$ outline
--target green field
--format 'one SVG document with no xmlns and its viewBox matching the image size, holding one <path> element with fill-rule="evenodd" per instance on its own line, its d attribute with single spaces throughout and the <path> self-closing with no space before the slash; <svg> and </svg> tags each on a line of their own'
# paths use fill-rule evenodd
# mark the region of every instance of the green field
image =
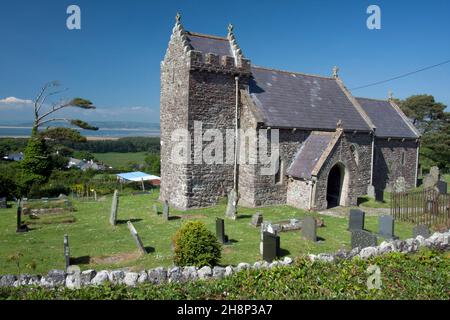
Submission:
<svg viewBox="0 0 450 320">
<path fill-rule="evenodd" d="M 180 212 L 171 209 L 172 220 L 165 222 L 161 215 L 156 216 L 152 209 L 153 204 L 157 203 L 161 209 L 161 204 L 157 201 L 158 192 L 152 194 L 138 195 L 125 195 L 120 197 L 119 224 L 114 227 L 109 224 L 111 197 L 103 198 L 97 202 L 73 201 L 76 212 L 65 213 L 62 217 L 55 216 L 32 221 L 30 232 L 22 234 L 15 233 L 16 219 L 16 208 L 2 209 L 0 213 L 0 274 L 24 272 L 31 273 L 45 273 L 50 269 L 64 269 L 63 242 L 64 233 L 69 235 L 72 261 L 83 269 L 93 268 L 97 269 L 129 267 L 135 271 L 160 266 L 172 266 L 171 238 L 182 223 L 191 219 L 197 219 L 206 223 L 209 229 L 215 233 L 215 218 L 224 216 L 225 204 L 206 209 L 199 209 Z M 251 215 L 257 212 L 262 212 L 266 221 L 276 222 L 293 218 L 300 218 L 310 213 L 287 206 L 276 206 L 254 209 L 241 209 L 237 221 L 226 220 L 225 229 L 233 244 L 224 246 L 221 263 L 225 265 L 246 262 L 252 263 L 261 259 L 259 252 L 259 229 L 250 225 Z M 349 248 L 350 234 L 347 230 L 348 221 L 344 218 L 322 216 L 326 226 L 318 229 L 318 236 L 322 239 L 317 243 L 301 240 L 299 231 L 294 231 L 281 233 L 281 246 L 283 255 L 293 257 L 308 253 L 333 252 L 341 248 Z M 143 257 L 139 257 L 135 243 L 126 226 L 128 219 L 132 221 L 149 253 Z M 396 233 L 402 239 L 412 237 L 412 224 L 397 222 Z M 366 229 L 377 232 L 377 217 L 366 217 Z"/>
<path fill-rule="evenodd" d="M 107 153 L 93 153 L 95 158 L 109 166 L 113 167 L 115 169 L 130 167 L 131 164 L 144 164 L 144 160 L 147 155 L 147 152 L 124 153 L 112 152 Z"/>
</svg>

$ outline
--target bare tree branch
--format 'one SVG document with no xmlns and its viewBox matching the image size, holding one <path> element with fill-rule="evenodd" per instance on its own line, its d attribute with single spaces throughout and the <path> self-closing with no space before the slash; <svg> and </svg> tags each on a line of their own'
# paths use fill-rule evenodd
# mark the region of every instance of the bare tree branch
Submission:
<svg viewBox="0 0 450 320">
<path fill-rule="evenodd" d="M 39 112 L 41 108 L 44 104 L 47 98 L 49 98 L 51 96 L 59 94 L 64 92 L 68 90 L 68 88 L 64 88 L 63 90 L 55 91 L 48 94 L 44 97 L 40 103 L 40 104 L 37 110 Z"/>
</svg>

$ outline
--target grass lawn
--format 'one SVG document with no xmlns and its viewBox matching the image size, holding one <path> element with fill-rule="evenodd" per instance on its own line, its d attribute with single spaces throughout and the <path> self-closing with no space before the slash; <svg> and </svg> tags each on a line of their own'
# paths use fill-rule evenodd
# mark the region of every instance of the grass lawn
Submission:
<svg viewBox="0 0 450 320">
<path fill-rule="evenodd" d="M 93 202 L 73 202 L 76 212 L 66 214 L 62 217 L 55 216 L 53 225 L 49 217 L 43 218 L 42 222 L 34 220 L 30 227 L 34 229 L 27 233 L 19 234 L 15 233 L 16 217 L 16 207 L 0 210 L 0 274 L 19 272 L 16 263 L 11 257 L 20 254 L 19 262 L 20 272 L 35 273 L 44 273 L 55 268 L 64 269 L 63 242 L 64 233 L 69 235 L 71 257 L 75 258 L 73 262 L 83 269 L 96 268 L 94 269 L 130 267 L 135 271 L 160 266 L 172 266 L 171 238 L 184 221 L 195 219 L 205 222 L 210 230 L 215 232 L 215 217 L 223 217 L 226 205 L 222 204 L 212 208 L 191 210 L 180 212 L 172 209 L 170 214 L 174 218 L 167 222 L 159 215 L 155 215 L 152 209 L 153 204 L 158 203 L 158 191 L 152 194 L 136 195 L 121 195 L 118 217 L 120 223 L 114 227 L 109 224 L 111 197 L 106 197 L 103 201 Z M 250 226 L 251 215 L 258 211 L 263 213 L 265 220 L 275 222 L 295 217 L 300 218 L 306 214 L 317 215 L 287 206 L 276 206 L 254 209 L 241 208 L 240 218 L 235 221 L 226 220 L 225 229 L 233 244 L 224 246 L 221 263 L 225 265 L 246 262 L 252 263 L 261 259 L 259 252 L 259 229 Z M 299 231 L 294 231 L 281 233 L 281 246 L 284 255 L 295 256 L 306 253 L 332 252 L 340 248 L 349 248 L 350 234 L 346 229 L 348 223 L 347 219 L 337 217 L 321 216 L 325 222 L 325 227 L 318 229 L 318 236 L 324 240 L 317 243 L 301 240 Z M 126 226 L 127 219 L 132 221 L 149 253 L 143 257 L 139 257 L 135 243 Z M 412 224 L 397 222 L 396 233 L 402 239 L 412 237 Z M 374 233 L 378 229 L 376 217 L 366 217 L 366 228 Z"/>
<path fill-rule="evenodd" d="M 144 160 L 148 152 L 121 153 L 115 152 L 110 152 L 108 153 L 93 153 L 96 159 L 114 168 L 119 168 L 128 167 L 130 163 L 144 164 Z"/>
</svg>

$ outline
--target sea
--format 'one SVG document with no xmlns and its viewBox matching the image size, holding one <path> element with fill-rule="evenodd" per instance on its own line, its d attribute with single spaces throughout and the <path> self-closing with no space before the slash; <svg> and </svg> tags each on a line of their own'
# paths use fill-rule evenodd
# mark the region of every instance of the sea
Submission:
<svg viewBox="0 0 450 320">
<path fill-rule="evenodd" d="M 138 128 L 134 129 L 128 128 L 101 128 L 96 131 L 77 129 L 84 136 L 89 138 L 100 139 L 110 139 L 128 137 L 157 137 L 161 134 L 158 128 Z M 11 126 L 0 126 L 0 137 L 17 137 L 15 138 L 23 137 L 25 138 L 31 136 L 31 127 Z"/>
</svg>

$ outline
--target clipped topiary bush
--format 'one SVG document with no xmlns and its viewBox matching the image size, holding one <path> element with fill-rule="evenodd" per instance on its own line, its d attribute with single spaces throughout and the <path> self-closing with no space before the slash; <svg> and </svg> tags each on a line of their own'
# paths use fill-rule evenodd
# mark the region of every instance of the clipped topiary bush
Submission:
<svg viewBox="0 0 450 320">
<path fill-rule="evenodd" d="M 221 251 L 222 247 L 213 233 L 207 229 L 206 225 L 199 221 L 189 221 L 181 227 L 173 237 L 174 251 L 174 263 L 178 266 L 198 266 L 196 267 L 211 266 L 217 264 L 221 257 Z"/>
</svg>

